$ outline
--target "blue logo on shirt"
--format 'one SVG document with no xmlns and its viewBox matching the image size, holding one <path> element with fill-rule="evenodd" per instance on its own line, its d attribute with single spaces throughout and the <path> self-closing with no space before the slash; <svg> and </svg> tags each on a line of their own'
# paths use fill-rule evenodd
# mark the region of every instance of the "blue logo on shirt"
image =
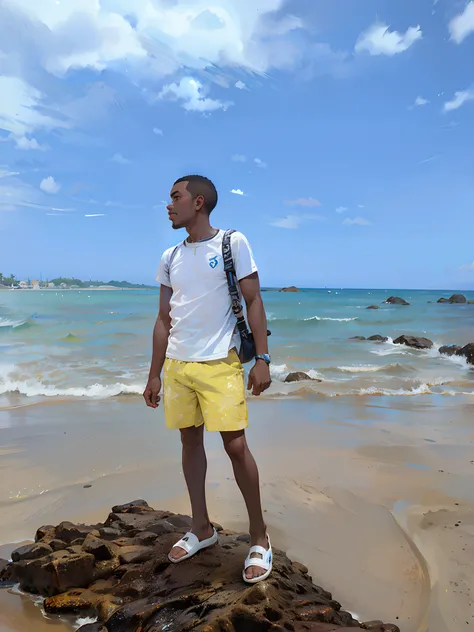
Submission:
<svg viewBox="0 0 474 632">
<path fill-rule="evenodd" d="M 214 269 L 218 264 L 218 256 L 216 255 L 209 259 L 209 264 L 212 269 Z"/>
</svg>

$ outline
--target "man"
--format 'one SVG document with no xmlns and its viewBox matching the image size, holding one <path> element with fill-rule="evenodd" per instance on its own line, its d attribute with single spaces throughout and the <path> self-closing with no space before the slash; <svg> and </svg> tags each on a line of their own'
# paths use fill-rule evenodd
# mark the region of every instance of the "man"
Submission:
<svg viewBox="0 0 474 632">
<path fill-rule="evenodd" d="M 252 584 L 269 576 L 272 566 L 272 554 L 261 507 L 258 468 L 246 442 L 245 432 L 248 422 L 243 369 L 238 356 L 239 334 L 235 332 L 236 319 L 233 313 L 222 256 L 223 231 L 210 226 L 210 215 L 218 201 L 217 190 L 210 180 L 202 176 L 190 175 L 176 180 L 170 192 L 171 202 L 167 207 L 173 229 L 185 228 L 189 236 L 183 242 L 163 253 L 157 277 L 161 286 L 159 314 L 154 328 L 152 361 L 144 398 L 149 407 L 156 408 L 160 400 L 161 372 L 164 368 L 164 404 L 167 427 L 181 431 L 183 469 L 192 507 L 192 529 L 170 550 L 169 559 L 175 563 L 182 562 L 201 550 L 217 543 L 217 535 L 209 520 L 205 494 L 205 482 L 207 463 L 203 440 L 203 430 L 220 431 L 225 449 L 231 460 L 236 481 L 244 498 L 249 515 L 251 548 L 244 565 L 243 580 Z M 258 396 L 270 386 L 270 377 L 266 319 L 257 270 L 249 244 L 242 234 L 234 232 L 230 238 L 234 265 L 241 292 L 247 307 L 247 319 L 256 344 L 256 359 L 248 378 L 248 389 Z"/>
</svg>

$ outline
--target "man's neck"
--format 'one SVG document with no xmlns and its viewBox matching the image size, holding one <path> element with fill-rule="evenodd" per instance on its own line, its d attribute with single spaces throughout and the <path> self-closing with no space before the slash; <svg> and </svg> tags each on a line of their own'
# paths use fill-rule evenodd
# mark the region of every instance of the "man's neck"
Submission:
<svg viewBox="0 0 474 632">
<path fill-rule="evenodd" d="M 194 226 L 186 229 L 189 235 L 188 240 L 191 243 L 196 243 L 196 242 L 210 238 L 217 234 L 217 229 L 213 228 L 208 222 L 205 226 Z"/>
</svg>

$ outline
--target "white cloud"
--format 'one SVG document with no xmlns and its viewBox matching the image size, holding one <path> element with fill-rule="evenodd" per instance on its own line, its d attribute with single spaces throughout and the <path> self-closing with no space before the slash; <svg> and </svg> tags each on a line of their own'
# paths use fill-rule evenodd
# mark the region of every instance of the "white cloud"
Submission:
<svg viewBox="0 0 474 632">
<path fill-rule="evenodd" d="M 372 55 L 383 55 L 392 56 L 403 52 L 409 49 L 414 43 L 422 38 L 422 31 L 420 26 L 413 27 L 409 27 L 404 34 L 397 31 L 390 31 L 390 27 L 382 23 L 376 23 L 370 27 L 360 35 L 356 43 L 355 48 L 356 53 L 367 52 Z"/>
<path fill-rule="evenodd" d="M 300 227 L 301 223 L 301 218 L 295 215 L 289 215 L 283 218 L 278 219 L 271 223 L 272 226 L 280 228 L 289 229 L 296 229 Z"/>
<path fill-rule="evenodd" d="M 347 218 L 341 223 L 344 225 L 352 225 L 363 226 L 367 226 L 372 225 L 370 221 L 364 218 L 357 216 L 359 217 L 351 218 Z"/>
<path fill-rule="evenodd" d="M 347 207 L 340 206 L 335 209 L 336 211 L 336 213 L 343 213 L 350 209 Z"/>
<path fill-rule="evenodd" d="M 426 99 L 420 96 L 418 96 L 415 100 L 414 106 L 420 107 L 425 105 L 429 103 L 429 100 Z"/>
<path fill-rule="evenodd" d="M 10 171 L 1 167 L 0 168 L 0 179 L 4 178 L 13 177 L 19 175 L 19 172 L 16 172 Z"/>
<path fill-rule="evenodd" d="M 471 0 L 466 6 L 463 12 L 452 19 L 449 24 L 449 29 L 452 41 L 453 39 L 458 45 L 469 35 L 474 32 L 474 1 Z"/>
<path fill-rule="evenodd" d="M 321 205 L 320 201 L 314 198 L 310 197 L 306 198 L 302 197 L 303 198 L 298 198 L 293 200 L 289 200 L 285 201 L 285 204 L 292 206 L 313 207 Z"/>
<path fill-rule="evenodd" d="M 233 103 L 229 102 L 224 102 L 206 97 L 207 92 L 201 82 L 191 77 L 183 77 L 179 83 L 174 83 L 164 86 L 157 98 L 163 99 L 168 98 L 172 100 L 181 102 L 182 107 L 187 111 L 210 112 L 221 109 L 225 111 Z"/>
<path fill-rule="evenodd" d="M 123 155 L 119 153 L 115 153 L 111 159 L 112 161 L 122 165 L 126 165 L 131 164 L 131 161 L 123 156 Z"/>
<path fill-rule="evenodd" d="M 0 76 L 0 129 L 11 133 L 8 138 L 16 143 L 17 149 L 45 149 L 33 138 L 26 137 L 34 131 L 43 130 L 48 131 L 55 128 L 67 127 L 67 122 L 60 118 L 55 117 L 41 108 L 43 104 L 43 94 L 19 78 L 8 76 Z M 2 9 L 0 7 L 0 22 Z"/>
<path fill-rule="evenodd" d="M 269 224 L 275 227 L 286 229 L 298 229 L 301 225 L 307 221 L 324 221 L 325 219 L 323 216 L 311 214 L 307 214 L 299 215 L 291 214 L 281 218 L 277 219 Z"/>
<path fill-rule="evenodd" d="M 247 157 L 244 155 L 239 154 L 235 154 L 232 156 L 232 160 L 235 162 L 240 162 L 244 163 L 247 161 Z"/>
<path fill-rule="evenodd" d="M 361 209 L 365 208 L 365 205 L 361 204 L 356 205 L 359 206 L 357 207 Z"/>
<path fill-rule="evenodd" d="M 235 88 L 239 89 L 240 90 L 248 90 L 247 85 L 243 82 L 239 80 L 235 84 Z"/>
<path fill-rule="evenodd" d="M 153 127 L 153 133 L 160 136 L 163 136 L 163 131 L 160 129 L 155 127 L 154 129 Z"/>
<path fill-rule="evenodd" d="M 48 177 L 43 179 L 40 184 L 40 189 L 45 192 L 49 194 L 53 194 L 57 193 L 60 189 L 60 185 L 55 181 L 54 177 L 50 176 Z"/>
<path fill-rule="evenodd" d="M 466 264 L 462 265 L 460 268 L 460 270 L 470 272 L 474 272 L 474 260 L 473 262 Z"/>
<path fill-rule="evenodd" d="M 101 214 L 100 213 L 96 214 L 86 214 L 83 216 L 88 217 L 101 217 L 105 216 L 105 214 Z"/>
<path fill-rule="evenodd" d="M 245 196 L 245 193 L 240 189 L 232 189 L 230 192 L 236 195 Z"/>
<path fill-rule="evenodd" d="M 418 164 L 424 164 L 432 161 L 436 159 L 437 157 L 437 155 L 432 155 L 431 157 L 424 159 L 418 162 Z"/>
<path fill-rule="evenodd" d="M 267 164 L 264 162 L 259 158 L 254 158 L 254 163 L 260 168 L 267 168 Z"/>
<path fill-rule="evenodd" d="M 474 88 L 471 88 L 464 91 L 456 91 L 452 100 L 445 102 L 443 108 L 444 112 L 452 111 L 457 109 L 469 101 L 474 100 Z"/>
</svg>

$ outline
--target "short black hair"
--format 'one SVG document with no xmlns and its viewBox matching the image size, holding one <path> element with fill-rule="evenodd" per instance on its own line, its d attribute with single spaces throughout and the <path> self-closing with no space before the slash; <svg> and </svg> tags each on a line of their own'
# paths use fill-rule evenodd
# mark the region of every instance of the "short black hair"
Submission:
<svg viewBox="0 0 474 632">
<path fill-rule="evenodd" d="M 187 189 L 191 194 L 193 198 L 194 198 L 200 195 L 204 197 L 204 207 L 209 214 L 213 211 L 217 204 L 218 200 L 218 194 L 215 186 L 211 180 L 201 175 L 188 175 L 178 179 L 174 184 L 177 184 L 181 182 L 187 182 Z"/>
</svg>

